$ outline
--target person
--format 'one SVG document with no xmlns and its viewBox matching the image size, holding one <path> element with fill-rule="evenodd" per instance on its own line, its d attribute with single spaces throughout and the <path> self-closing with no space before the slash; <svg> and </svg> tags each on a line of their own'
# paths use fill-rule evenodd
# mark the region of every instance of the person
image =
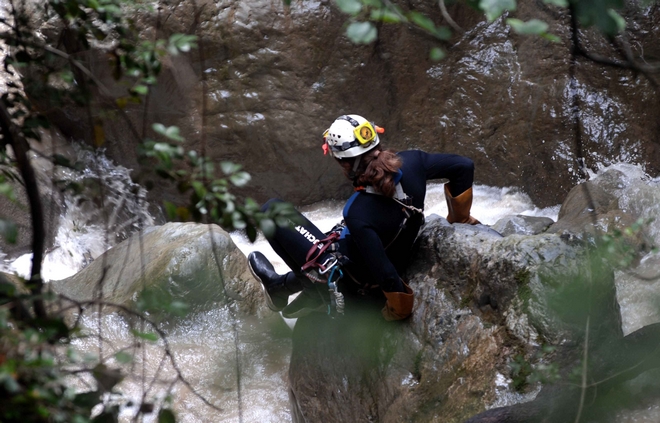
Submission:
<svg viewBox="0 0 660 423">
<path fill-rule="evenodd" d="M 427 180 L 449 179 L 444 188 L 448 209 L 447 220 L 452 223 L 480 224 L 478 220 L 470 215 L 474 167 L 472 160 L 456 154 L 432 154 L 419 150 L 409 150 L 396 153 L 382 148 L 380 136 L 385 130 L 359 115 L 350 114 L 339 116 L 323 134 L 323 150 L 337 161 L 346 177 L 352 181 L 356 191 L 348 200 L 343 210 L 343 224 L 326 234 L 301 215 L 299 222 L 294 228 L 278 227 L 268 241 L 275 251 L 293 271 L 280 275 L 261 252 L 253 252 L 248 257 L 249 269 L 261 283 L 269 307 L 288 318 L 301 317 L 315 311 L 331 313 L 344 307 L 345 295 L 352 297 L 364 295 L 384 300 L 383 317 L 388 320 L 400 320 L 412 315 L 415 294 L 402 277 L 409 260 L 414 242 L 424 221 L 423 210 Z M 262 208 L 272 207 L 281 200 L 269 200 Z M 295 300 L 288 304 L 289 295 L 301 292 Z"/>
</svg>

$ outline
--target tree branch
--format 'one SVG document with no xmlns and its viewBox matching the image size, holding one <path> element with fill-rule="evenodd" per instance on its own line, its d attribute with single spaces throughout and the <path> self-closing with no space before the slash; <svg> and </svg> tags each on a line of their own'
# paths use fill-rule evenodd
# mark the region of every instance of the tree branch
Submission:
<svg viewBox="0 0 660 423">
<path fill-rule="evenodd" d="M 0 126 L 5 142 L 11 145 L 24 183 L 30 209 L 32 230 L 32 249 L 33 255 L 31 272 L 28 286 L 32 294 L 38 297 L 33 302 L 36 316 L 44 319 L 47 315 L 43 300 L 40 298 L 43 288 L 43 281 L 41 277 L 41 265 L 43 259 L 45 236 L 44 216 L 35 172 L 29 161 L 28 152 L 30 148 L 29 144 L 13 123 L 5 102 L 6 96 L 0 105 Z"/>
</svg>

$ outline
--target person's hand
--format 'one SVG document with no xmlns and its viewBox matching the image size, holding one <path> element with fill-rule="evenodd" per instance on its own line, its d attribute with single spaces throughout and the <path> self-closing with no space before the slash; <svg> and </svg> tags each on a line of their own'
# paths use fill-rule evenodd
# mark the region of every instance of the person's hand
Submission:
<svg viewBox="0 0 660 423">
<path fill-rule="evenodd" d="M 414 295 L 412 289 L 407 284 L 403 283 L 405 292 L 388 292 L 382 291 L 387 299 L 385 306 L 382 310 L 382 314 L 385 319 L 389 321 L 400 320 L 404 319 L 410 316 L 412 313 L 414 302 Z"/>
</svg>

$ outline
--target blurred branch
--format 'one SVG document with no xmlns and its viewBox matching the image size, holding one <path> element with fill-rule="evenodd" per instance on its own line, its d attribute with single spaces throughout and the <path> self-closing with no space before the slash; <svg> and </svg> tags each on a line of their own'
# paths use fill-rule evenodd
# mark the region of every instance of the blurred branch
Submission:
<svg viewBox="0 0 660 423">
<path fill-rule="evenodd" d="M 461 34 L 466 32 L 452 19 L 447 10 L 446 7 L 444 0 L 438 0 L 439 6 L 443 17 L 452 28 L 457 32 L 461 33 Z"/>
<path fill-rule="evenodd" d="M 622 46 L 626 60 L 622 61 L 612 59 L 586 51 L 582 46 L 579 39 L 579 31 L 578 24 L 573 2 L 569 2 L 569 10 L 571 26 L 572 55 L 583 57 L 595 63 L 606 66 L 615 68 L 635 71 L 645 76 L 654 89 L 658 89 L 658 84 L 655 79 L 650 75 L 653 73 L 660 73 L 660 65 L 651 65 L 644 63 L 638 63 L 634 58 L 629 44 L 625 41 L 622 42 Z M 616 45 L 614 39 L 610 39 L 612 44 Z"/>
<path fill-rule="evenodd" d="M 24 182 L 30 209 L 32 229 L 32 250 L 33 254 L 32 265 L 29 282 L 29 288 L 33 295 L 37 296 L 33 301 L 35 313 L 39 318 L 45 318 L 47 315 L 43 300 L 40 296 L 43 289 L 43 282 L 41 278 L 41 266 L 44 252 L 45 232 L 43 209 L 39 195 L 39 191 L 35 173 L 29 161 L 28 154 L 30 147 L 28 142 L 14 124 L 4 101 L 0 105 L 0 126 L 5 142 L 12 146 L 19 170 Z"/>
</svg>

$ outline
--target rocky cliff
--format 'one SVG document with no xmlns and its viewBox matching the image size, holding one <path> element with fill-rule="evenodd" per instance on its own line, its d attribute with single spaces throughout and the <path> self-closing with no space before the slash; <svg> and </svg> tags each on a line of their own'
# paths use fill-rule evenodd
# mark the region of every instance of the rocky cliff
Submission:
<svg viewBox="0 0 660 423">
<path fill-rule="evenodd" d="M 280 0 L 221 1 L 215 2 L 180 1 L 164 6 L 159 13 L 137 15 L 142 38 L 152 39 L 156 27 L 162 37 L 179 31 L 199 35 L 199 50 L 167 60 L 158 85 L 146 103 L 127 110 L 128 120 L 105 121 L 107 152 L 121 164 L 131 169 L 150 170 L 137 162 L 135 150 L 138 141 L 126 125 L 126 121 L 141 129 L 143 120 L 181 126 L 188 147 L 204 151 L 215 160 L 231 160 L 242 163 L 255 179 L 246 193 L 261 200 L 276 196 L 301 204 L 345 196 L 347 185 L 331 160 L 321 155 L 321 134 L 340 113 L 360 113 L 386 128 L 383 144 L 394 149 L 421 148 L 429 151 L 465 154 L 476 161 L 476 182 L 492 186 L 519 186 L 540 206 L 558 204 L 578 181 L 577 155 L 584 157 L 588 168 L 619 161 L 644 163 L 650 175 L 657 175 L 660 151 L 655 140 L 657 99 L 647 79 L 628 71 L 604 67 L 579 58 L 571 72 L 569 18 L 557 8 L 536 2 L 520 2 L 514 17 L 521 19 L 540 18 L 550 23 L 550 31 L 561 38 L 557 44 L 539 37 L 516 36 L 501 19 L 489 24 L 480 13 L 459 2 L 449 7 L 449 13 L 464 30 L 442 45 L 448 56 L 438 63 L 428 60 L 428 51 L 437 42 L 405 25 L 379 25 L 379 41 L 361 46 L 351 44 L 344 35 L 345 18 L 331 1 L 293 1 L 289 8 Z M 657 56 L 657 8 L 624 10 L 635 54 Z M 67 137 L 85 139 L 87 118 L 74 107 L 53 112 L 52 118 Z M 115 84 L 102 56 L 90 56 L 89 65 L 111 93 L 122 94 L 122 84 Z M 585 47 L 600 54 L 618 54 L 604 39 L 591 31 L 580 32 Z M 413 2 L 405 7 L 416 7 L 439 23 L 444 21 L 435 3 Z M 175 197 L 175 189 L 163 186 L 151 194 L 155 200 Z"/>
</svg>

